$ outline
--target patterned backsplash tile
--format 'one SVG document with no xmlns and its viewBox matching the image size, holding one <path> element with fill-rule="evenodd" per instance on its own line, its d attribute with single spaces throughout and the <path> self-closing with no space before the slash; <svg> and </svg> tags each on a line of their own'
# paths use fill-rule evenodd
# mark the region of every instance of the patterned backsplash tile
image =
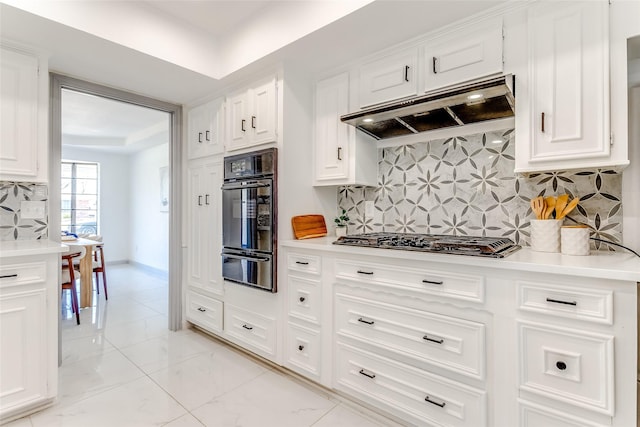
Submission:
<svg viewBox="0 0 640 427">
<path fill-rule="evenodd" d="M 532 197 L 565 194 L 581 199 L 577 208 L 569 216 L 579 222 L 585 223 L 597 230 L 593 236 L 620 243 L 622 232 L 621 174 L 607 169 L 540 173 L 525 175 L 515 174 L 514 129 L 502 130 L 379 149 L 378 187 L 343 186 L 338 190 L 338 206 L 347 210 L 350 217 L 349 234 L 380 231 L 507 237 L 522 245 L 529 245 L 529 220 L 535 217 L 529 205 Z M 374 201 L 375 211 L 373 218 L 365 218 L 365 201 Z M 615 250 L 614 246 L 592 242 L 593 248 Z"/>
<path fill-rule="evenodd" d="M 10 182 L 2 181 L 0 184 L 0 240 L 4 241 L 9 240 L 31 240 L 46 239 L 48 235 L 48 220 L 30 219 L 25 219 L 21 218 L 21 201 L 48 201 L 48 186 L 41 184 L 35 184 L 20 182 Z"/>
</svg>

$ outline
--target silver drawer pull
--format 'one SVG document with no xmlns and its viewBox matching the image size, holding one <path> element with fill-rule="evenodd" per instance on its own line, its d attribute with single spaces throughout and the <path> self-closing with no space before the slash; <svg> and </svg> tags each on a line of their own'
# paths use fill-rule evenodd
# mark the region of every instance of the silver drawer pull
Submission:
<svg viewBox="0 0 640 427">
<path fill-rule="evenodd" d="M 439 407 L 442 408 L 446 405 L 446 402 L 442 401 L 443 402 L 438 402 L 434 400 L 429 396 L 426 396 L 425 399 L 426 402 L 430 403 Z"/>
<path fill-rule="evenodd" d="M 309 262 L 297 261 L 296 260 L 296 264 L 303 265 L 309 265 Z"/>
<path fill-rule="evenodd" d="M 368 275 L 372 275 L 375 274 L 371 271 L 367 271 L 357 270 L 357 273 L 360 274 Z"/>
<path fill-rule="evenodd" d="M 0 279 L 10 278 L 14 278 L 18 277 L 18 274 L 11 274 L 7 275 L 2 275 L 1 274 Z"/>
<path fill-rule="evenodd" d="M 568 305 L 577 306 L 577 302 L 575 301 L 567 301 L 559 300 L 548 298 L 546 298 L 546 301 L 552 303 L 563 304 Z"/>
<path fill-rule="evenodd" d="M 429 284 L 438 285 L 442 285 L 445 283 L 442 281 L 438 281 L 426 280 L 422 280 L 422 283 Z"/>
<path fill-rule="evenodd" d="M 202 308 L 203 307 L 198 307 L 197 310 L 201 312 L 206 312 L 206 309 Z"/>
<path fill-rule="evenodd" d="M 367 377 L 371 379 L 373 379 L 375 378 L 375 374 L 371 373 L 368 372 L 363 369 L 362 369 L 358 372 L 362 375 Z"/>
<path fill-rule="evenodd" d="M 251 330 L 253 329 L 253 327 L 246 324 L 243 324 L 242 326 L 244 329 Z"/>
<path fill-rule="evenodd" d="M 364 323 L 368 325 L 373 325 L 375 322 L 372 320 L 371 320 L 364 318 L 360 317 L 359 319 L 358 317 L 358 322 Z"/>
<path fill-rule="evenodd" d="M 429 337 L 428 335 L 424 335 L 423 338 L 424 340 L 432 342 L 439 344 L 442 344 L 444 341 L 444 339 L 435 337 Z"/>
</svg>

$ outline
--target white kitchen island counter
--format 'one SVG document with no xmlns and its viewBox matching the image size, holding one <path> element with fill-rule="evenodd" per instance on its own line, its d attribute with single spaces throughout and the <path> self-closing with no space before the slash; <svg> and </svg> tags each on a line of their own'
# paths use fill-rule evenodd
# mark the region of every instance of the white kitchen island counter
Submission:
<svg viewBox="0 0 640 427">
<path fill-rule="evenodd" d="M 485 268 L 527 271 L 560 275 L 584 276 L 594 278 L 640 282 L 640 258 L 628 252 L 592 251 L 590 256 L 572 256 L 559 253 L 549 253 L 537 252 L 525 247 L 504 258 L 491 258 L 421 252 L 407 250 L 370 248 L 331 244 L 336 240 L 334 236 L 311 239 L 282 241 L 281 245 L 286 247 L 326 251 L 336 254 L 382 256 L 390 260 L 397 259 L 432 262 L 437 262 L 442 264 L 476 266 Z"/>
<path fill-rule="evenodd" d="M 11 241 L 4 241 L 0 242 L 0 258 L 20 256 L 36 255 L 68 252 L 68 246 L 61 243 L 48 240 L 13 240 Z"/>
</svg>

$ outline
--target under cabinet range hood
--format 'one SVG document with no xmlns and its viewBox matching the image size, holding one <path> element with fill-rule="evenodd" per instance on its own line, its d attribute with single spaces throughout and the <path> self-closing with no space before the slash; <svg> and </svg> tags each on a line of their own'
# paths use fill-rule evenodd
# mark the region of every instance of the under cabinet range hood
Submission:
<svg viewBox="0 0 640 427">
<path fill-rule="evenodd" d="M 515 78 L 512 74 L 457 86 L 428 93 L 409 99 L 376 106 L 341 116 L 341 121 L 349 124 L 372 136 L 377 140 L 420 133 L 441 128 L 457 126 L 514 116 L 515 108 L 514 94 Z"/>
</svg>

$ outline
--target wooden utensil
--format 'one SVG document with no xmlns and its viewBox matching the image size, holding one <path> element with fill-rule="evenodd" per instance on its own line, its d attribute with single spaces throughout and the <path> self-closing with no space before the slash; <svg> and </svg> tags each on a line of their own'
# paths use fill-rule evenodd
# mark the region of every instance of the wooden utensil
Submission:
<svg viewBox="0 0 640 427">
<path fill-rule="evenodd" d="M 556 198 L 552 196 L 551 196 L 544 198 L 545 202 L 545 209 L 543 219 L 549 219 L 554 210 L 556 206 Z"/>
<path fill-rule="evenodd" d="M 531 200 L 531 207 L 533 211 L 536 215 L 536 219 L 542 219 L 543 212 L 545 205 L 544 199 L 540 196 Z"/>
<path fill-rule="evenodd" d="M 562 219 L 568 215 L 578 204 L 580 199 L 576 197 L 567 204 L 563 211 L 558 214 L 557 219 Z"/>
<path fill-rule="evenodd" d="M 566 206 L 568 199 L 568 194 L 558 195 L 556 202 L 555 210 L 556 212 L 556 219 L 558 219 L 559 214 L 563 211 Z"/>
<path fill-rule="evenodd" d="M 319 237 L 323 237 L 327 235 L 327 229 L 324 217 L 321 215 L 301 215 L 292 217 L 291 221 L 295 239 L 306 239 Z"/>
</svg>

